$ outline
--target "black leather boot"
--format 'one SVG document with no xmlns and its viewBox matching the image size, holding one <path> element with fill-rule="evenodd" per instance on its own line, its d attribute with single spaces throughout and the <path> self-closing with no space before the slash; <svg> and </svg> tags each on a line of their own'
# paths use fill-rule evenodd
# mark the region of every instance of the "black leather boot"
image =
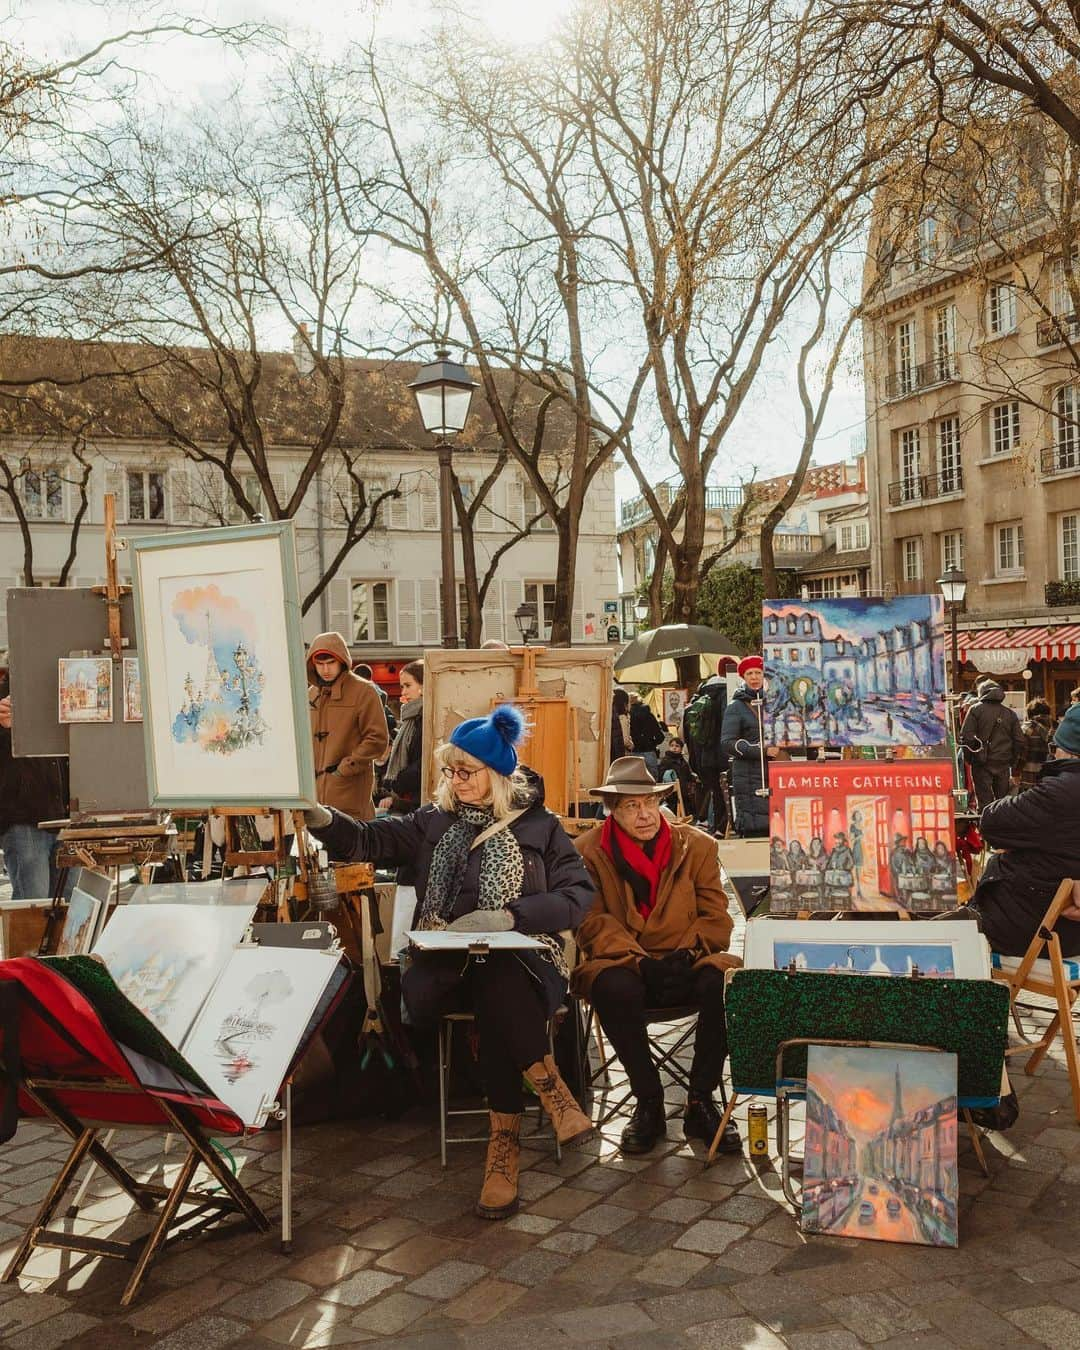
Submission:
<svg viewBox="0 0 1080 1350">
<path fill-rule="evenodd" d="M 698 1138 L 710 1145 L 721 1122 L 721 1114 L 711 1096 L 706 1093 L 691 1093 L 688 1098 L 687 1107 L 684 1116 L 684 1136 Z M 737 1153 L 742 1151 L 742 1141 L 734 1121 L 730 1121 L 724 1130 L 718 1149 L 719 1153 Z"/>
<path fill-rule="evenodd" d="M 638 1099 L 634 1110 L 620 1138 L 620 1150 L 627 1154 L 643 1154 L 651 1151 L 659 1139 L 666 1136 L 666 1117 L 663 1096 Z"/>
</svg>

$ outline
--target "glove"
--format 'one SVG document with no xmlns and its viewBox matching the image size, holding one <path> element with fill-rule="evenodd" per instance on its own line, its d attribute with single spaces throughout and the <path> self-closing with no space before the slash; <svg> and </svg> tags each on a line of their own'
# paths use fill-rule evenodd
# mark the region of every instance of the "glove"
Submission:
<svg viewBox="0 0 1080 1350">
<path fill-rule="evenodd" d="M 463 915 L 448 924 L 448 931 L 465 932 L 494 932 L 509 931 L 514 928 L 514 917 L 511 911 L 505 907 L 497 910 L 479 909 Z"/>
<path fill-rule="evenodd" d="M 693 989 L 693 971 L 694 955 L 689 949 L 679 949 L 664 958 L 661 963 L 663 970 L 661 989 L 665 1003 L 669 1005 L 685 1003 L 691 1001 Z"/>
<path fill-rule="evenodd" d="M 324 828 L 330 825 L 333 819 L 332 812 L 324 806 L 317 805 L 303 811 L 304 822 L 309 828 L 316 829 Z"/>
<path fill-rule="evenodd" d="M 665 981 L 665 961 L 661 958 L 643 957 L 639 959 L 638 968 L 645 986 L 646 1003 L 650 1006 L 662 1006 L 664 1000 L 663 995 L 663 989 Z"/>
</svg>

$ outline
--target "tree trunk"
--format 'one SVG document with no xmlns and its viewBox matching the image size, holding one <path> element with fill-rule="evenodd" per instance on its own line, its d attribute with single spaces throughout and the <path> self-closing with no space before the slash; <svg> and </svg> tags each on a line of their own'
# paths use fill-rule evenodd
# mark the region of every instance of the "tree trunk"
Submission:
<svg viewBox="0 0 1080 1350">
<path fill-rule="evenodd" d="M 555 583 L 555 604 L 549 645 L 553 647 L 569 647 L 572 641 L 572 624 L 576 578 L 576 561 L 579 533 L 579 516 L 572 511 L 569 504 L 561 511 L 556 522 L 559 536 Z M 543 613 L 538 616 L 541 633 L 543 628 Z"/>
</svg>

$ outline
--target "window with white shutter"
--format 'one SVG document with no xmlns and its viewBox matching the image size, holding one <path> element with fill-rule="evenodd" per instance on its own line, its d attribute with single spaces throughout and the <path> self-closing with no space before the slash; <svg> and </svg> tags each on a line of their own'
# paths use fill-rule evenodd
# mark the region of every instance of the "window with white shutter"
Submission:
<svg viewBox="0 0 1080 1350">
<path fill-rule="evenodd" d="M 482 613 L 483 640 L 501 640 L 510 641 L 516 634 L 511 634 L 511 638 L 505 638 L 500 597 L 500 586 L 498 580 L 493 578 L 489 583 L 483 602 Z"/>
<path fill-rule="evenodd" d="M 166 518 L 166 478 L 163 471 L 130 468 L 126 471 L 127 517 L 128 522 L 164 522 Z"/>
<path fill-rule="evenodd" d="M 419 485 L 420 507 L 420 529 L 425 530 L 438 530 L 440 524 L 437 486 L 434 478 L 430 473 L 421 475 Z"/>
<path fill-rule="evenodd" d="M 441 640 L 440 583 L 434 579 L 422 579 L 417 583 L 418 595 L 420 643 L 425 646 L 437 645 Z"/>
<path fill-rule="evenodd" d="M 416 583 L 411 580 L 399 580 L 394 582 L 394 591 L 396 599 L 397 625 L 397 641 L 402 645 L 411 646 L 418 642 L 416 598 Z"/>
<path fill-rule="evenodd" d="M 515 472 L 508 476 L 506 486 L 506 514 L 511 530 L 518 530 L 523 528 L 525 520 L 524 511 L 524 486 L 521 476 Z"/>
<path fill-rule="evenodd" d="M 542 509 L 537 491 L 531 482 L 525 482 L 523 486 L 524 498 L 524 516 L 526 522 L 533 519 Z M 554 530 L 554 523 L 549 515 L 545 514 L 535 523 L 534 530 L 548 532 Z"/>
<path fill-rule="evenodd" d="M 515 618 L 516 609 L 524 602 L 524 584 L 519 578 L 512 580 L 505 580 L 501 583 L 503 616 L 504 640 L 511 642 L 520 642 L 520 633 Z M 498 581 L 493 581 L 492 586 L 498 585 Z"/>
<path fill-rule="evenodd" d="M 336 577 L 329 582 L 328 589 L 329 622 L 330 630 L 342 634 L 348 643 L 350 641 L 352 620 L 351 611 L 351 592 L 350 581 L 346 578 Z"/>
<path fill-rule="evenodd" d="M 193 496 L 195 492 L 196 471 L 192 466 L 184 465 L 168 469 L 167 477 L 168 493 L 168 517 L 171 522 L 177 524 L 190 524 L 195 517 L 193 511 Z"/>
<path fill-rule="evenodd" d="M 575 642 L 585 641 L 585 619 L 582 583 L 578 580 L 575 584 L 574 599 L 571 621 L 571 639 Z"/>
</svg>

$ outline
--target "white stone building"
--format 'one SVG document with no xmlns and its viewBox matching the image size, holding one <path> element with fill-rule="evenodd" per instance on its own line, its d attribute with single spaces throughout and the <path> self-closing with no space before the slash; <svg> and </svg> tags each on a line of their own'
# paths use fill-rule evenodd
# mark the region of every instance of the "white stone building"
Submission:
<svg viewBox="0 0 1080 1350">
<path fill-rule="evenodd" d="M 332 628 L 345 634 L 356 654 L 375 661 L 408 659 L 441 642 L 439 516 L 436 461 L 415 421 L 406 384 L 415 368 L 348 362 L 360 378 L 367 375 L 365 417 L 344 414 L 337 439 L 295 514 L 301 594 L 307 596 L 345 540 L 344 514 L 355 493 L 342 452 L 353 458 L 368 494 L 396 487 L 402 495 L 383 504 L 377 527 L 353 545 L 334 578 L 308 609 L 303 622 L 305 638 Z M 85 586 L 100 583 L 104 572 L 104 492 L 115 494 L 120 537 L 246 521 L 217 467 L 191 462 L 149 414 L 108 381 L 96 380 L 58 395 L 42 384 L 51 407 L 62 397 L 64 432 L 31 408 L 6 409 L 0 431 L 0 454 L 18 474 L 17 488 L 30 525 L 35 582 L 55 585 L 70 547 L 80 496 L 71 429 L 73 410 L 85 411 L 86 428 L 78 450 L 91 466 L 88 507 L 78 532 L 77 556 L 67 584 Z M 576 644 L 605 642 L 604 604 L 617 597 L 614 467 L 608 464 L 594 478 L 581 523 L 571 637 Z M 520 641 L 513 613 L 523 601 L 535 602 L 549 634 L 554 601 L 557 536 L 551 521 L 543 520 L 501 556 L 483 610 L 483 637 Z M 291 495 L 309 453 L 291 423 L 302 418 L 307 391 L 287 356 L 269 353 L 264 359 L 273 370 L 273 399 L 297 402 L 298 408 L 273 408 L 281 439 L 267 446 L 273 485 L 280 501 Z M 519 465 L 507 463 L 477 518 L 476 555 L 481 578 L 496 550 L 538 513 L 535 492 Z M 483 481 L 498 456 L 479 394 L 471 418 L 478 427 L 454 458 L 465 495 Z M 25 584 L 23 537 L 9 496 L 0 490 L 0 591 Z M 70 364 L 73 344 L 35 342 L 32 369 L 45 372 L 49 355 Z M 463 598 L 461 537 L 455 528 L 457 581 Z M 0 350 L 9 378 L 13 368 L 12 338 Z M 257 479 L 248 472 L 246 497 L 256 501 Z M 121 553 L 121 580 L 129 580 L 130 567 Z M 0 625 L 0 647 L 6 647 L 6 618 Z M 372 393 L 384 393 L 383 407 L 374 408 Z M 464 598 L 459 630 L 464 634 Z"/>
</svg>

